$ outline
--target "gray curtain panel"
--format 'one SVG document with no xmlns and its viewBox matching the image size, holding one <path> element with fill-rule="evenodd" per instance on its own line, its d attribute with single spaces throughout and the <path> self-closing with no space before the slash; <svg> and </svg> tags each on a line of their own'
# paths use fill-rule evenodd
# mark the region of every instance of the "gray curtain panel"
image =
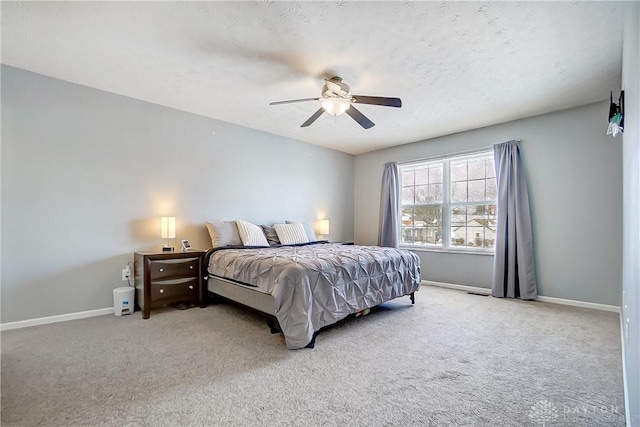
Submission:
<svg viewBox="0 0 640 427">
<path fill-rule="evenodd" d="M 398 168 L 395 162 L 385 164 L 382 178 L 381 201 L 379 240 L 378 242 L 379 246 L 398 248 L 399 244 L 398 237 L 399 221 L 398 219 L 400 206 L 399 193 L 400 195 Z"/>
<path fill-rule="evenodd" d="M 510 141 L 505 143 L 494 145 L 494 156 L 497 184 L 497 225 L 492 290 L 492 296 L 499 297 L 519 298 L 529 300 L 537 299 L 537 288 L 535 275 L 531 217 L 526 180 L 520 156 L 519 147 L 517 141 Z"/>
</svg>

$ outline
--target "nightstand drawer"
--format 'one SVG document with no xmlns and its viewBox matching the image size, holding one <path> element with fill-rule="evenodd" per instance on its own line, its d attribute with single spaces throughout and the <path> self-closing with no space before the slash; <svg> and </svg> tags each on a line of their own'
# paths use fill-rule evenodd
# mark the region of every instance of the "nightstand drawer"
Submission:
<svg viewBox="0 0 640 427">
<path fill-rule="evenodd" d="M 165 260 L 159 261 L 151 261 L 149 266 L 151 282 L 152 281 L 174 279 L 174 278 L 197 277 L 198 271 L 199 258 L 195 258 L 186 261 L 182 260 L 166 261 Z"/>
<path fill-rule="evenodd" d="M 159 302 L 197 300 L 198 298 L 198 278 L 186 282 L 154 284 L 151 285 L 151 299 L 154 303 Z"/>
</svg>

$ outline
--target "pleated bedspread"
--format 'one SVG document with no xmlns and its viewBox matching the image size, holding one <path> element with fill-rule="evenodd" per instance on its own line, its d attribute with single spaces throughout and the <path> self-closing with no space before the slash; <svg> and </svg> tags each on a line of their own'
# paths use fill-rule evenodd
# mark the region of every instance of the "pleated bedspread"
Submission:
<svg viewBox="0 0 640 427">
<path fill-rule="evenodd" d="M 208 269 L 211 274 L 255 286 L 273 296 L 275 301 L 275 312 L 289 349 L 303 348 L 312 341 L 314 332 L 362 310 L 417 291 L 421 282 L 419 257 L 409 251 L 383 247 L 323 243 L 300 246 L 288 246 L 261 248 L 225 249 L 216 251 L 211 256 Z"/>
</svg>

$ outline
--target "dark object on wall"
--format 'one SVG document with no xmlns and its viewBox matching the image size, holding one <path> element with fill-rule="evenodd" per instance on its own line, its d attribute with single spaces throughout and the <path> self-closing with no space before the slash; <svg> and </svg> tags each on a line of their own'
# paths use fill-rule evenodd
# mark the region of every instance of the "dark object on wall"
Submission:
<svg viewBox="0 0 640 427">
<path fill-rule="evenodd" d="M 610 103 L 609 114 L 608 119 L 609 123 L 607 131 L 607 135 L 611 134 L 615 137 L 618 133 L 623 132 L 624 128 L 624 91 L 621 91 L 619 99 L 617 104 L 613 102 L 613 94 L 611 91 L 610 98 Z"/>
</svg>

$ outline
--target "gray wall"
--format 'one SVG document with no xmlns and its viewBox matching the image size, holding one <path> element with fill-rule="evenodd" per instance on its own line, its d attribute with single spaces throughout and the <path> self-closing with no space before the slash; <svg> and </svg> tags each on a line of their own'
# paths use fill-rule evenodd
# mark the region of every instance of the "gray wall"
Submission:
<svg viewBox="0 0 640 427">
<path fill-rule="evenodd" d="M 158 250 L 162 243 L 159 234 L 159 217 L 174 214 L 177 218 L 177 246 L 180 239 L 189 239 L 195 248 L 210 246 L 204 220 L 242 219 L 259 223 L 281 222 L 287 219 L 311 222 L 323 216 L 331 220 L 331 240 L 353 240 L 353 156 L 195 115 L 4 66 L 2 72 L 2 200 L 1 323 L 113 306 L 112 289 L 127 283 L 121 281 L 121 270 L 136 250 Z"/>
<path fill-rule="evenodd" d="M 622 146 L 620 138 L 615 140 L 605 135 L 607 125 L 608 101 L 587 106 L 382 150 L 355 156 L 355 241 L 362 244 L 377 243 L 381 178 L 384 162 L 405 161 L 481 148 L 513 139 L 522 139 L 521 149 L 528 179 L 533 225 L 539 295 L 620 306 L 621 293 Z M 417 251 L 422 261 L 422 278 L 428 280 L 490 288 L 493 256 Z M 607 95 L 610 88 L 603 88 Z"/>
<path fill-rule="evenodd" d="M 628 5 L 630 9 L 625 18 L 624 31 L 622 87 L 625 91 L 625 128 L 623 136 L 624 146 L 623 157 L 624 161 L 623 170 L 624 191 L 623 196 L 624 203 L 623 220 L 624 239 L 623 244 L 623 289 L 624 295 L 622 317 L 624 324 L 629 320 L 628 326 L 623 326 L 623 348 L 626 366 L 627 408 L 630 418 L 630 425 L 636 426 L 640 425 L 640 104 L 640 89 L 639 85 L 640 75 L 640 6 L 637 1 Z"/>
</svg>

